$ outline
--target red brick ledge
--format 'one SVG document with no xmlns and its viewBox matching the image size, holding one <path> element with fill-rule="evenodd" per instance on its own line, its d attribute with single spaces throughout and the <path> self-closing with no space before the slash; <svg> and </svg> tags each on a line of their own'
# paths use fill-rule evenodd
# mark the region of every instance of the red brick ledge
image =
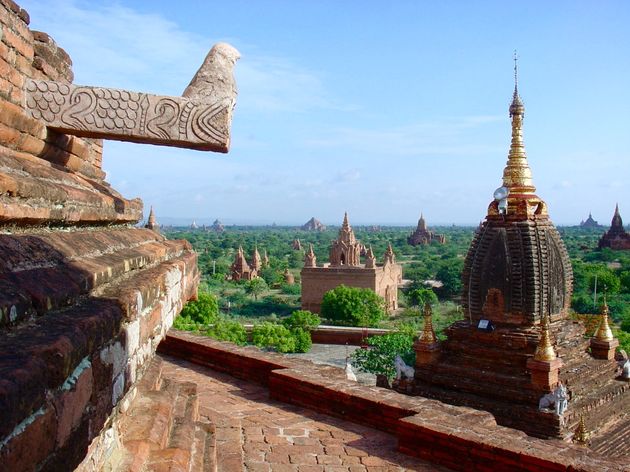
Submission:
<svg viewBox="0 0 630 472">
<path fill-rule="evenodd" d="M 237 377 L 267 386 L 271 398 L 304 407 L 397 435 L 399 451 L 457 470 L 468 471 L 630 471 L 626 459 L 607 459 L 583 447 L 559 441 L 533 438 L 520 431 L 496 425 L 493 417 L 489 413 L 469 408 L 453 406 L 421 397 L 412 397 L 376 387 L 368 387 L 346 380 L 341 369 L 313 364 L 308 361 L 262 351 L 253 347 L 240 347 L 230 343 L 219 342 L 203 336 L 171 330 L 157 350 Z"/>
<path fill-rule="evenodd" d="M 346 326 L 320 325 L 310 331 L 312 342 L 316 344 L 327 344 L 342 345 L 361 346 L 366 342 L 367 338 L 389 334 L 394 331 L 387 329 L 350 327 Z M 255 324 L 245 324 L 244 327 L 250 336 Z"/>
</svg>

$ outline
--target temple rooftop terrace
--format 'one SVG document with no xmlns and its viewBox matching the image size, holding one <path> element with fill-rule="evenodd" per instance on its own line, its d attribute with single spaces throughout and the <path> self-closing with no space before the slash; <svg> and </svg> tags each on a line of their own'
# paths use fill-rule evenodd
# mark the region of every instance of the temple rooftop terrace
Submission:
<svg viewBox="0 0 630 472">
<path fill-rule="evenodd" d="M 159 349 L 133 399 L 118 420 L 121 448 L 111 454 L 105 470 L 128 471 L 135 470 L 306 471 L 473 470 L 548 471 L 629 471 L 626 458 L 600 455 L 587 447 L 555 440 L 540 440 L 513 429 L 498 426 L 490 413 L 419 397 L 410 397 L 390 390 L 362 385 L 345 379 L 342 369 L 246 347 L 238 347 L 193 334 L 171 330 Z M 78 470 L 88 471 L 84 463 Z"/>
</svg>

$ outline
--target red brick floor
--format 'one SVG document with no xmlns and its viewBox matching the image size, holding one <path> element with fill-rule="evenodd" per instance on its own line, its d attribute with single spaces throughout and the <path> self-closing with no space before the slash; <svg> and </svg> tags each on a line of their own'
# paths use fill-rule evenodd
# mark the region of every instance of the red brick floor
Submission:
<svg viewBox="0 0 630 472">
<path fill-rule="evenodd" d="M 214 423 L 216 427 L 216 440 L 217 462 L 219 472 L 241 471 L 264 472 L 322 472 L 441 471 L 448 470 L 396 452 L 396 438 L 389 434 L 298 407 L 270 400 L 266 388 L 175 358 L 161 355 L 164 361 L 163 376 L 196 383 L 199 402 L 199 413 L 201 417 Z"/>
</svg>

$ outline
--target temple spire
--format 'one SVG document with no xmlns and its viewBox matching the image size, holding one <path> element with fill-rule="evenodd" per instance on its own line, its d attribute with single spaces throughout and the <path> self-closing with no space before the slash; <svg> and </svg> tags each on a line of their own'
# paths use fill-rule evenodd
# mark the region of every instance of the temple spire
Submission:
<svg viewBox="0 0 630 472">
<path fill-rule="evenodd" d="M 349 226 L 348 215 L 346 211 L 344 214 L 344 219 L 342 225 L 343 228 L 349 228 Z"/>
<path fill-rule="evenodd" d="M 619 210 L 618 203 L 616 203 L 615 211 L 613 217 L 611 224 L 611 227 L 619 228 L 623 229 L 623 223 Z"/>
<path fill-rule="evenodd" d="M 152 205 L 150 208 L 150 212 L 148 218 L 147 225 L 146 223 L 145 228 L 155 231 L 159 231 L 159 225 L 156 220 L 155 214 Z"/>
<path fill-rule="evenodd" d="M 509 113 L 512 120 L 512 136 L 508 159 L 503 175 L 503 185 L 509 189 L 510 193 L 519 194 L 532 194 L 536 191 L 532 181 L 532 175 L 527 160 L 522 131 L 524 114 L 524 106 L 518 92 L 518 70 L 517 63 L 518 57 L 515 51 L 514 56 L 514 81 L 515 79 L 513 98 L 509 109 Z"/>
<path fill-rule="evenodd" d="M 312 242 L 311 244 L 310 242 L 308 251 L 305 253 L 304 266 L 305 267 L 316 267 L 316 256 L 314 252 Z"/>
</svg>

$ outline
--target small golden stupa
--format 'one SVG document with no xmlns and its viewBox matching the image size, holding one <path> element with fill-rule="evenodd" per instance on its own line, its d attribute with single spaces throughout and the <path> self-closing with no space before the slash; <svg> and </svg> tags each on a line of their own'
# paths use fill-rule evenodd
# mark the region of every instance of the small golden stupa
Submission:
<svg viewBox="0 0 630 472">
<path fill-rule="evenodd" d="M 587 431 L 583 415 L 580 415 L 580 420 L 578 426 L 575 431 L 573 438 L 573 442 L 584 444 L 588 443 L 591 434 Z"/>
<path fill-rule="evenodd" d="M 420 344 L 433 344 L 437 342 L 437 338 L 434 331 L 432 323 L 432 310 L 430 304 L 426 303 L 424 307 L 424 325 L 423 330 L 418 340 Z"/>
<path fill-rule="evenodd" d="M 594 338 L 601 341 L 610 341 L 614 339 L 612 331 L 610 327 L 608 318 L 609 312 L 608 305 L 604 296 L 604 302 L 601 308 L 601 320 L 599 326 L 594 335 Z"/>
<path fill-rule="evenodd" d="M 537 346 L 534 356 L 534 360 L 539 361 L 552 361 L 556 359 L 557 355 L 551 342 L 549 331 L 549 322 L 547 316 L 543 316 L 543 319 L 541 325 L 541 337 Z"/>
</svg>

